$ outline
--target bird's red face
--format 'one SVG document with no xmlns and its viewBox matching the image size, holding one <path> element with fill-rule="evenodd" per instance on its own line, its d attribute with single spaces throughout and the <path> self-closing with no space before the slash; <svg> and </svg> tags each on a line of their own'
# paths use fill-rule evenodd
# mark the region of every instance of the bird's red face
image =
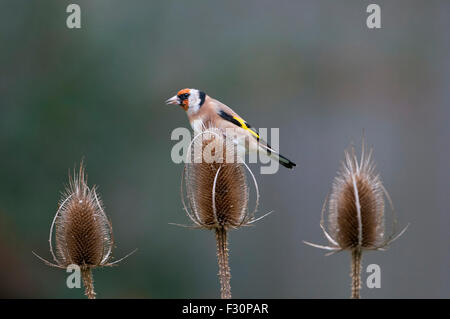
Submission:
<svg viewBox="0 0 450 319">
<path fill-rule="evenodd" d="M 174 96 L 166 101 L 166 104 L 171 104 L 180 106 L 186 111 L 190 114 L 194 114 L 199 111 L 200 108 L 203 104 L 205 102 L 206 94 L 196 89 L 190 89 L 186 88 L 181 90 Z"/>
<path fill-rule="evenodd" d="M 166 103 L 169 104 L 180 105 L 186 112 L 189 108 L 189 98 L 191 94 L 191 89 L 181 89 L 177 94 L 177 95 L 167 100 Z"/>
</svg>

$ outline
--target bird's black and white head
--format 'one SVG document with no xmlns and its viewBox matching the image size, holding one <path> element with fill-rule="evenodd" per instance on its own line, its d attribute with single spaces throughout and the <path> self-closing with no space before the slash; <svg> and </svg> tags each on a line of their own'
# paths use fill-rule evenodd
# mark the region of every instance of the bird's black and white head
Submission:
<svg viewBox="0 0 450 319">
<path fill-rule="evenodd" d="M 196 89 L 190 89 L 186 88 L 181 90 L 174 96 L 166 101 L 166 104 L 180 105 L 188 114 L 192 115 L 198 112 L 201 107 L 205 101 L 206 95 L 205 93 Z"/>
</svg>

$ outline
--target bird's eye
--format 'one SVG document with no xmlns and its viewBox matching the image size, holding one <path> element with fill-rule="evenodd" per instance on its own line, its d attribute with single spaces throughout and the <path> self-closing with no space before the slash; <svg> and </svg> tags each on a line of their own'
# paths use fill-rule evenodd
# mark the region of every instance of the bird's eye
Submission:
<svg viewBox="0 0 450 319">
<path fill-rule="evenodd" d="M 179 95 L 179 97 L 181 100 L 185 100 L 188 99 L 189 95 L 189 93 L 186 93 Z"/>
</svg>

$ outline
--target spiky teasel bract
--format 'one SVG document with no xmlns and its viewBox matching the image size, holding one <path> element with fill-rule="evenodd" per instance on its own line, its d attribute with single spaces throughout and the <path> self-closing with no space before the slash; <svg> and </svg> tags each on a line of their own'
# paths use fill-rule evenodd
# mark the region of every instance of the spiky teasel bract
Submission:
<svg viewBox="0 0 450 319">
<path fill-rule="evenodd" d="M 231 138 L 226 136 L 224 131 L 213 128 L 207 128 L 193 138 L 188 153 L 189 157 L 184 169 L 182 181 L 182 196 L 184 209 L 194 225 L 191 227 L 214 230 L 216 235 L 219 270 L 219 277 L 221 285 L 221 298 L 226 299 L 231 298 L 230 273 L 228 262 L 228 242 L 227 238 L 228 230 L 250 225 L 265 216 L 255 218 L 255 213 L 258 205 L 259 193 L 255 177 L 244 162 L 238 156 Z M 256 191 L 256 207 L 251 213 L 249 209 L 249 193 L 250 189 L 247 180 L 246 170 L 248 171 L 254 183 Z M 184 194 L 183 183 L 186 188 L 186 195 Z M 185 195 L 187 199 L 187 206 L 184 199 Z"/>
<path fill-rule="evenodd" d="M 34 254 L 48 265 L 66 270 L 71 265 L 76 265 L 80 268 L 86 295 L 89 299 L 94 299 L 96 294 L 94 288 L 91 270 L 98 267 L 111 266 L 124 259 L 126 257 L 111 263 L 112 251 L 114 244 L 112 226 L 105 213 L 102 202 L 96 191 L 96 187 L 89 188 L 83 165 L 81 162 L 78 174 L 74 171 L 73 178 L 69 173 L 69 184 L 66 188 L 59 203 L 59 207 L 55 215 L 50 229 L 49 242 L 51 254 L 55 263 L 52 263 Z M 53 232 L 55 237 L 56 249 L 56 254 L 53 246 Z"/>
<path fill-rule="evenodd" d="M 325 246 L 304 242 L 309 245 L 330 251 L 329 255 L 342 250 L 350 250 L 352 254 L 352 268 L 351 272 L 352 282 L 352 298 L 359 298 L 362 250 L 382 250 L 399 237 L 406 231 L 407 226 L 398 234 L 396 234 L 396 226 L 397 222 L 390 197 L 383 185 L 379 174 L 375 172 L 375 165 L 372 159 L 372 149 L 366 154 L 363 138 L 362 145 L 362 153 L 359 162 L 353 146 L 345 152 L 345 160 L 333 182 L 331 194 L 324 202 L 320 226 L 330 245 Z M 386 197 L 393 214 L 393 225 L 392 234 L 385 238 L 385 218 L 384 214 Z M 324 215 L 328 203 L 328 231 L 325 226 Z"/>
</svg>

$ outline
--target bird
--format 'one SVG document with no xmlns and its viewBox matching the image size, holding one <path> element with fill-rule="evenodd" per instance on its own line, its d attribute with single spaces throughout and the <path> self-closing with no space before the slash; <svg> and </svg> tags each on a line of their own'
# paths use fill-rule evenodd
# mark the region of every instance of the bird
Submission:
<svg viewBox="0 0 450 319">
<path fill-rule="evenodd" d="M 246 152 L 258 151 L 274 160 L 278 161 L 282 166 L 291 169 L 297 165 L 287 158 L 275 151 L 268 143 L 261 139 L 258 131 L 254 128 L 246 121 L 229 107 L 200 90 L 186 88 L 181 90 L 174 96 L 166 100 L 166 104 L 171 105 L 179 105 L 186 111 L 190 124 L 194 132 L 201 132 L 208 127 L 215 127 L 223 130 L 230 129 L 234 129 L 235 134 L 239 137 L 237 144 L 244 147 Z M 249 143 L 243 144 L 247 138 Z"/>
</svg>

